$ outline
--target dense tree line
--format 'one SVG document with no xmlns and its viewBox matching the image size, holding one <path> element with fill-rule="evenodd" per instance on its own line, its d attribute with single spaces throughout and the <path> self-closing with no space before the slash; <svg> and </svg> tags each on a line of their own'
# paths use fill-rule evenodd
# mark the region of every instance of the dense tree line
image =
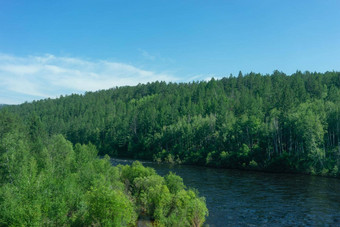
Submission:
<svg viewBox="0 0 340 227">
<path fill-rule="evenodd" d="M 340 72 L 315 73 L 298 71 L 290 76 L 275 70 L 270 76 L 253 73 L 242 75 L 241 71 L 237 77 L 232 76 L 218 80 L 184 83 L 175 83 L 155 82 L 131 87 L 127 86 L 94 92 L 88 92 L 83 95 L 72 95 L 55 99 L 47 99 L 4 108 L 21 116 L 27 123 L 33 118 L 40 122 L 44 131 L 49 135 L 61 134 L 74 143 L 93 143 L 99 150 L 100 154 L 107 154 L 111 156 L 150 159 L 161 161 L 204 165 L 229 168 L 249 169 L 273 171 L 296 172 L 338 176 L 339 172 L 340 158 Z"/>
<path fill-rule="evenodd" d="M 145 216 L 153 220 L 155 226 L 201 226 L 208 214 L 204 199 L 198 196 L 197 192 L 186 188 L 181 178 L 171 173 L 164 177 L 157 175 L 154 169 L 143 167 L 139 162 L 135 162 L 130 166 L 112 166 L 109 157 L 99 158 L 95 146 L 91 144 L 85 145 L 78 144 L 74 146 L 61 135 L 54 135 L 50 137 L 41 130 L 42 125 L 38 118 L 32 118 L 27 124 L 23 124 L 20 118 L 3 110 L 0 114 L 0 226 L 136 226 L 138 217 Z"/>
</svg>

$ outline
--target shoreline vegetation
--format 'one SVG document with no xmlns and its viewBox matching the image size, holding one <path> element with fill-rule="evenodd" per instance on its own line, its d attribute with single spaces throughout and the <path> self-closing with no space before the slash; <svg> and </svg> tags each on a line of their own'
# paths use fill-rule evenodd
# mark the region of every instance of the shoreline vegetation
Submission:
<svg viewBox="0 0 340 227">
<path fill-rule="evenodd" d="M 179 162 L 180 163 L 175 162 L 171 162 L 155 160 L 143 160 L 139 159 L 136 161 L 143 161 L 141 162 L 147 161 L 152 162 L 158 164 L 164 164 L 172 166 L 179 165 L 197 166 L 215 169 L 238 170 L 236 171 L 246 171 L 262 173 L 275 174 L 290 174 L 294 175 L 298 174 L 299 175 L 314 176 L 318 177 L 335 178 L 339 178 L 339 175 L 329 174 L 319 174 L 307 172 L 287 171 L 283 172 L 278 170 L 263 169 L 245 168 L 230 168 L 220 167 L 212 165 L 209 166 L 205 165 L 201 165 L 191 164 Z M 113 160 L 114 159 L 120 160 L 120 158 L 114 158 L 113 156 Z"/>
<path fill-rule="evenodd" d="M 169 162 L 236 169 L 246 169 L 273 172 L 288 172 L 338 177 L 340 172 L 340 72 L 315 73 L 298 71 L 290 76 L 281 72 L 275 71 L 270 75 L 251 73 L 244 75 L 240 72 L 237 77 L 232 76 L 216 80 L 186 83 L 174 83 L 156 82 L 134 86 L 117 87 L 112 89 L 86 93 L 82 95 L 75 94 L 54 99 L 47 99 L 14 106 L 7 106 L 1 109 L 16 114 L 28 124 L 41 124 L 41 133 L 51 136 L 57 134 L 61 134 L 74 144 L 79 143 L 83 144 L 92 143 L 98 148 L 100 156 L 107 154 L 112 157 L 151 160 L 161 162 Z"/>
<path fill-rule="evenodd" d="M 41 137 L 39 127 L 33 127 L 25 125 L 17 118 L 7 112 L 0 112 L 0 226 L 137 226 L 138 222 L 147 218 L 154 226 L 202 226 L 209 213 L 204 198 L 199 196 L 195 189 L 187 189 L 183 182 L 182 178 L 171 172 L 163 177 L 159 176 L 154 169 L 143 166 L 140 162 L 136 161 L 129 165 L 112 166 L 109 156 L 99 157 L 96 147 L 92 144 L 84 145 L 77 144 L 73 146 L 71 142 L 66 140 L 62 135 L 54 135 L 50 137 Z"/>
</svg>

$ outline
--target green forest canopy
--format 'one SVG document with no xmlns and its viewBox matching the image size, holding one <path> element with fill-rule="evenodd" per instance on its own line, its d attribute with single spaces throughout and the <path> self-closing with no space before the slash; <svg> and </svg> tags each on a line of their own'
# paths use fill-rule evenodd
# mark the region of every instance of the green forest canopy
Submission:
<svg viewBox="0 0 340 227">
<path fill-rule="evenodd" d="M 8 112 L 2 110 L 0 117 L 0 226 L 136 226 L 138 217 L 146 216 L 152 220 L 155 226 L 202 226 L 208 213 L 204 198 L 198 196 L 198 192 L 186 188 L 181 177 L 171 173 L 163 177 L 157 175 L 154 169 L 143 167 L 139 162 L 135 162 L 130 166 L 112 166 L 109 157 L 98 158 L 95 146 L 91 144 L 85 145 L 78 144 L 74 146 L 61 135 L 54 135 L 48 138 L 40 134 L 40 124 L 33 120 L 27 125 Z"/>
<path fill-rule="evenodd" d="M 298 172 L 336 176 L 339 175 L 340 155 L 340 72 L 312 73 L 298 71 L 290 76 L 278 71 L 274 71 L 270 76 L 252 73 L 224 78 L 218 80 L 212 79 L 208 82 L 174 83 L 156 82 L 143 85 L 121 87 L 78 95 L 74 94 L 56 99 L 48 99 L 2 108 L 18 115 L 33 128 L 37 123 L 41 124 L 42 132 L 49 136 L 61 134 L 73 143 L 92 143 L 97 147 L 101 155 L 107 154 L 114 157 L 123 157 L 231 168 L 287 172 Z"/>
</svg>

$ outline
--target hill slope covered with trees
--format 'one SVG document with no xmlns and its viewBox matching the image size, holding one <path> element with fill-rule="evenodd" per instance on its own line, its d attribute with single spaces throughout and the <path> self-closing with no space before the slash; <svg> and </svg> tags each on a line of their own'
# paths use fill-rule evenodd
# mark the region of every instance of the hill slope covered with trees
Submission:
<svg viewBox="0 0 340 227">
<path fill-rule="evenodd" d="M 73 143 L 92 143 L 98 148 L 100 153 L 116 157 L 124 157 L 232 168 L 287 172 L 298 172 L 339 176 L 340 160 L 340 72 L 317 73 L 299 72 L 289 75 L 276 71 L 269 75 L 264 75 L 252 73 L 218 80 L 213 79 L 208 82 L 176 83 L 157 82 L 131 87 L 121 87 L 78 95 L 72 95 L 55 99 L 47 99 L 3 108 L 17 114 L 32 124 L 41 124 L 43 131 L 48 135 L 62 134 Z"/>
</svg>

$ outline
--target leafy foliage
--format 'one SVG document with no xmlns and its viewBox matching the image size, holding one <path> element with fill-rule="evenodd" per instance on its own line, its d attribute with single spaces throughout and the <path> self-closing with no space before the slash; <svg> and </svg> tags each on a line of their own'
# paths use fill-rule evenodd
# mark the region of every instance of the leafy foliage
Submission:
<svg viewBox="0 0 340 227">
<path fill-rule="evenodd" d="M 188 83 L 173 83 L 157 82 L 131 87 L 122 87 L 94 92 L 89 92 L 84 95 L 72 95 L 55 99 L 47 99 L 17 106 L 8 106 L 1 109 L 16 113 L 27 123 L 36 118 L 37 125 L 48 135 L 61 134 L 73 143 L 92 143 L 97 147 L 101 155 L 107 154 L 111 156 L 147 159 L 160 162 L 196 164 L 228 168 L 250 169 L 286 172 L 300 172 L 312 174 L 337 175 L 340 163 L 340 72 L 315 73 L 298 71 L 290 76 L 275 70 L 270 76 L 253 73 L 214 80 Z"/>
<path fill-rule="evenodd" d="M 99 158 L 95 146 L 91 144 L 85 145 L 78 144 L 74 146 L 60 134 L 48 137 L 43 141 L 36 139 L 44 137 L 35 134 L 38 127 L 32 127 L 32 125 L 38 125 L 36 119 L 32 118 L 33 123 L 25 125 L 16 117 L 5 111 L 0 113 L 0 131 L 1 135 L 0 148 L 0 226 L 136 226 L 138 217 L 146 213 L 160 226 L 168 226 L 172 223 L 179 223 L 178 218 L 171 216 L 171 221 L 167 218 L 171 214 L 170 209 L 179 210 L 178 214 L 180 218 L 187 220 L 186 226 L 192 225 L 197 219 L 201 225 L 208 214 L 204 200 L 196 195 L 190 197 L 189 203 L 197 203 L 198 208 L 190 207 L 190 213 L 186 212 L 189 206 L 182 204 L 172 204 L 180 188 L 182 193 L 191 193 L 190 190 L 186 191 L 181 178 L 171 173 L 171 188 L 178 188 L 170 192 L 163 177 L 157 175 L 154 169 L 144 167 L 136 161 L 132 166 L 125 166 L 115 167 L 111 165 L 109 157 Z M 194 217 L 192 213 L 199 214 Z"/>
</svg>

